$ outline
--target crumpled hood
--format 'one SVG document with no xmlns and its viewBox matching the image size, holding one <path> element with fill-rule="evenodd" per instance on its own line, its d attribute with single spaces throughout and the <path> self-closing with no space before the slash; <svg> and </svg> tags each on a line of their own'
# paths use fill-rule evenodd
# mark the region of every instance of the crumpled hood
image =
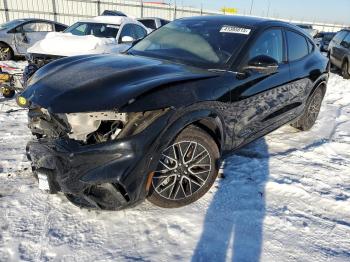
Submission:
<svg viewBox="0 0 350 262">
<path fill-rule="evenodd" d="M 85 54 L 97 53 L 100 48 L 99 53 L 103 53 L 103 47 L 109 45 L 117 45 L 116 39 L 110 38 L 99 38 L 92 35 L 82 36 L 78 36 L 70 34 L 72 33 L 51 32 L 42 40 L 35 43 L 32 47 L 28 49 L 28 53 L 42 54 L 60 56 L 87 55 Z"/>
<path fill-rule="evenodd" d="M 70 57 L 57 60 L 43 67 L 37 71 L 29 82 L 27 87 L 22 95 L 33 103 L 45 108 L 54 113 L 66 113 L 100 111 L 118 109 L 127 104 L 141 95 L 150 91 L 155 88 L 167 88 L 163 85 L 185 81 L 205 79 L 217 76 L 219 74 L 209 71 L 149 58 L 126 55 L 90 55 L 88 56 L 82 56 Z"/>
</svg>

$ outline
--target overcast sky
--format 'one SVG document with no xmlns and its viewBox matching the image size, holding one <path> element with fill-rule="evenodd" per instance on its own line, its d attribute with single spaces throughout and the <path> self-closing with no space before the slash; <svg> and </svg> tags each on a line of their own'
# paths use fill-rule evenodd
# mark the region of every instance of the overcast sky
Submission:
<svg viewBox="0 0 350 262">
<path fill-rule="evenodd" d="M 266 16 L 268 8 L 270 2 L 269 16 L 273 16 L 277 18 L 300 20 L 306 20 L 312 22 L 324 22 L 344 24 L 350 25 L 350 0 L 253 0 L 254 2 L 252 15 Z M 208 9 L 217 10 L 225 6 L 227 7 L 238 8 L 239 13 L 249 14 L 251 5 L 251 0 L 176 0 L 177 4 L 181 5 L 182 4 L 200 8 L 202 2 L 204 8 Z M 168 0 L 168 2 L 174 3 L 175 0 Z"/>
</svg>

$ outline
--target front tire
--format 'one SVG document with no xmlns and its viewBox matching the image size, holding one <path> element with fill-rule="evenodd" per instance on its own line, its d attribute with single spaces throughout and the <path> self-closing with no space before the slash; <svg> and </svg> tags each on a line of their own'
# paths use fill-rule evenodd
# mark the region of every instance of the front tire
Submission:
<svg viewBox="0 0 350 262">
<path fill-rule="evenodd" d="M 324 94 L 322 88 L 318 87 L 313 93 L 310 97 L 307 103 L 306 109 L 302 115 L 296 122 L 291 124 L 293 127 L 302 131 L 306 131 L 311 129 L 314 125 L 318 117 L 323 99 Z"/>
<path fill-rule="evenodd" d="M 342 75 L 344 79 L 350 79 L 349 67 L 349 63 L 348 61 L 344 61 L 343 65 L 342 66 Z"/>
<path fill-rule="evenodd" d="M 5 87 L 2 88 L 2 93 L 5 98 L 13 98 L 15 95 L 15 90 Z"/>
<path fill-rule="evenodd" d="M 0 61 L 3 61 L 12 60 L 14 56 L 12 50 L 7 44 L 1 43 L 0 44 Z"/>
<path fill-rule="evenodd" d="M 188 205 L 196 201 L 204 195 L 212 186 L 218 174 L 218 161 L 220 156 L 217 144 L 210 135 L 201 129 L 196 127 L 190 127 L 181 132 L 176 138 L 163 152 L 157 168 L 152 179 L 152 183 L 148 199 L 151 203 L 164 208 L 175 208 Z"/>
</svg>

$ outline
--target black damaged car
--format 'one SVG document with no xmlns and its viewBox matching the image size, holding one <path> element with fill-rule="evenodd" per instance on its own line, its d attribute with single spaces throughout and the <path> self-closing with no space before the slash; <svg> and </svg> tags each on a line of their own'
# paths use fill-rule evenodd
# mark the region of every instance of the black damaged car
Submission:
<svg viewBox="0 0 350 262">
<path fill-rule="evenodd" d="M 134 45 L 125 55 L 92 55 L 64 58 L 51 63 L 38 70 L 29 81 L 27 88 L 17 100 L 20 105 L 29 108 L 29 126 L 36 139 L 28 143 L 27 153 L 39 182 L 39 187 L 52 193 L 62 192 L 75 204 L 82 207 L 115 210 L 136 205 L 146 199 L 159 206 L 169 208 L 187 205 L 199 199 L 209 190 L 217 177 L 220 158 L 254 140 L 286 124 L 290 124 L 300 130 L 309 130 L 316 121 L 327 86 L 328 76 L 328 59 L 321 54 L 310 37 L 297 27 L 287 23 L 255 18 L 232 16 L 211 16 L 180 19 L 161 28 Z"/>
</svg>

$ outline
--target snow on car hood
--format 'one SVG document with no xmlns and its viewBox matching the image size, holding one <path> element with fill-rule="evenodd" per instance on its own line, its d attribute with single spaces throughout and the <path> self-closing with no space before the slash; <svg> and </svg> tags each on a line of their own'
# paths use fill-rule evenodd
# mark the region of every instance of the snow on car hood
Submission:
<svg viewBox="0 0 350 262">
<path fill-rule="evenodd" d="M 107 52 L 109 45 L 117 45 L 116 39 L 112 38 L 99 38 L 92 35 L 84 36 L 78 36 L 68 33 L 52 32 L 47 35 L 43 40 L 39 41 L 30 48 L 28 49 L 28 53 L 42 54 L 60 56 L 69 56 L 90 54 L 99 53 L 103 53 Z"/>
</svg>

